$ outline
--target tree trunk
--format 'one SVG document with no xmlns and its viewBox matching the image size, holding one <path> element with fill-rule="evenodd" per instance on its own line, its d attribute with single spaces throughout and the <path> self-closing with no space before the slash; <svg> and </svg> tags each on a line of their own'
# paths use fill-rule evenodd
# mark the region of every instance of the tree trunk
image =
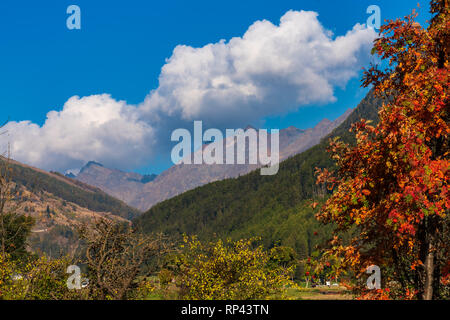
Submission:
<svg viewBox="0 0 450 320">
<path fill-rule="evenodd" d="M 441 269 L 438 261 L 436 256 L 438 255 L 436 253 L 435 255 L 435 261 L 434 263 L 435 267 L 434 272 L 433 291 L 433 299 L 435 299 L 436 300 L 441 298 L 440 295 L 440 287 L 441 273 Z"/>
<path fill-rule="evenodd" d="M 431 242 L 428 246 L 428 248 L 425 263 L 425 278 L 423 295 L 423 299 L 426 300 L 432 300 L 433 296 L 433 291 L 434 269 L 434 251 L 432 247 Z"/>
</svg>

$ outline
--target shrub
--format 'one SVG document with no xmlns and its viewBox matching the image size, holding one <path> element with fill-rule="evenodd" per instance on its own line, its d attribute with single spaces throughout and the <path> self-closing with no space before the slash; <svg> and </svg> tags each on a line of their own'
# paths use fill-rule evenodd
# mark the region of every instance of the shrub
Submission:
<svg viewBox="0 0 450 320">
<path fill-rule="evenodd" d="M 177 272 L 177 283 L 180 287 L 181 298 L 186 299 L 225 300 L 232 299 L 239 300 L 266 299 L 280 294 L 284 296 L 285 287 L 294 284 L 288 279 L 294 267 L 287 268 L 270 264 L 270 253 L 264 250 L 262 246 L 253 246 L 257 239 L 240 240 L 235 242 L 230 240 L 204 243 L 200 242 L 196 237 L 189 238 L 185 237 L 177 261 L 178 265 Z"/>
</svg>

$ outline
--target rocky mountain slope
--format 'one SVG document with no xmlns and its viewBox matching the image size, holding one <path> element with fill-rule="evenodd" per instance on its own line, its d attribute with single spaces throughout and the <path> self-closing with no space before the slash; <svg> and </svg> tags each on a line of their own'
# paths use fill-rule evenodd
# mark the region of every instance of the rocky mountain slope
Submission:
<svg viewBox="0 0 450 320">
<path fill-rule="evenodd" d="M 81 169 L 78 175 L 73 177 L 84 183 L 95 186 L 107 193 L 129 204 L 131 204 L 136 197 L 136 195 L 140 193 L 145 183 L 151 182 L 155 179 L 156 175 L 141 175 L 137 173 L 125 172 L 115 169 L 110 169 L 105 167 L 101 164 L 93 161 L 90 161 Z"/>
</svg>

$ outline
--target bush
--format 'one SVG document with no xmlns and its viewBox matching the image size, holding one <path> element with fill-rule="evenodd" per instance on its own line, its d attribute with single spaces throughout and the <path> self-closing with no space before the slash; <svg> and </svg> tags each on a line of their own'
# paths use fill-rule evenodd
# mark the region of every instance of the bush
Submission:
<svg viewBox="0 0 450 320">
<path fill-rule="evenodd" d="M 270 254 L 260 246 L 253 246 L 257 239 L 241 240 L 235 242 L 228 240 L 224 242 L 220 239 L 216 242 L 202 243 L 194 237 L 190 238 L 186 237 L 177 260 L 178 265 L 177 272 L 177 283 L 180 287 L 181 298 L 186 299 L 219 300 L 226 300 L 230 299 L 237 300 L 265 299 L 280 295 L 284 296 L 285 286 L 294 285 L 288 278 L 294 268 L 290 267 L 275 266 L 270 263 Z"/>
<path fill-rule="evenodd" d="M 7 255 L 0 255 L 0 300 L 55 300 L 74 299 L 79 298 L 81 292 L 69 291 L 66 284 L 68 276 L 66 273 L 67 268 L 70 264 L 69 260 L 64 258 L 50 260 L 44 257 L 39 258 L 32 261 L 23 266 L 18 265 L 17 261 L 13 260 Z"/>
</svg>

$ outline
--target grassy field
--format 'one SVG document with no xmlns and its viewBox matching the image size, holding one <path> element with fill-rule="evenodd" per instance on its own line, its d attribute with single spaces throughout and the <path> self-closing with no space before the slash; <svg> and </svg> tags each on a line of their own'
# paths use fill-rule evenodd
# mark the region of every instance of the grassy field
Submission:
<svg viewBox="0 0 450 320">
<path fill-rule="evenodd" d="M 290 299 L 299 300 L 349 300 L 353 299 L 353 295 L 344 287 L 330 287 L 322 286 L 324 287 L 306 288 L 289 288 L 287 294 Z"/>
<path fill-rule="evenodd" d="M 350 300 L 355 299 L 349 290 L 342 286 L 334 286 L 330 287 L 326 286 L 318 286 L 314 288 L 305 288 L 304 283 L 294 288 L 288 288 L 285 297 L 274 296 L 269 299 L 277 300 L 281 299 L 296 300 Z M 146 296 L 146 300 L 175 300 L 179 299 L 178 294 L 178 290 L 174 284 L 170 284 L 165 290 L 156 290 Z M 154 278 L 156 286 L 159 286 L 159 282 L 155 276 Z"/>
</svg>

